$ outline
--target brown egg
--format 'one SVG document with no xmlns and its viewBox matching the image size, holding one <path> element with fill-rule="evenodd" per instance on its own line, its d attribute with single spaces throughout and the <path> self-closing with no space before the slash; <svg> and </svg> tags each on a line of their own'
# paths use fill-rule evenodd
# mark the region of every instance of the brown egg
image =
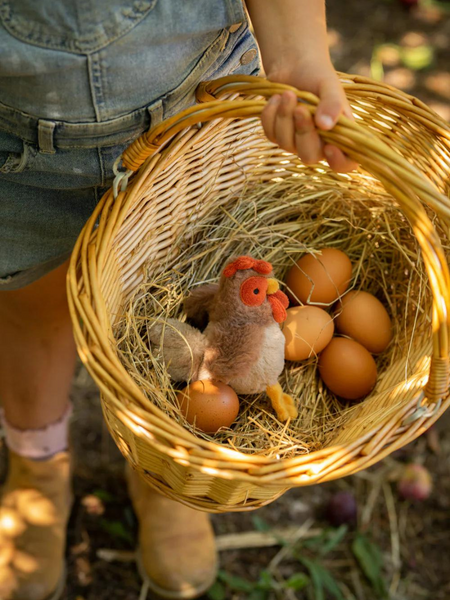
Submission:
<svg viewBox="0 0 450 600">
<path fill-rule="evenodd" d="M 358 342 L 344 338 L 334 338 L 321 354 L 319 360 L 319 369 L 320 375 L 326 386 L 336 395 L 347 400 L 358 400 L 369 394 L 375 386 L 377 377 L 377 368 L 374 360 L 370 353 Z"/>
<path fill-rule="evenodd" d="M 352 274 L 352 265 L 349 258 L 342 251 L 332 248 L 326 248 L 316 256 L 309 254 L 304 255 L 289 271 L 286 279 L 286 283 L 291 293 L 289 294 L 293 302 L 298 304 L 294 296 L 303 304 L 312 303 L 319 303 L 330 304 L 337 300 L 349 287 Z"/>
<path fill-rule="evenodd" d="M 341 299 L 336 310 L 336 328 L 339 332 L 348 336 L 357 341 L 373 354 L 377 354 L 385 350 L 392 338 L 392 325 L 391 320 L 383 304 L 373 295 L 363 291 L 351 291 Z"/>
<path fill-rule="evenodd" d="M 215 433 L 222 427 L 228 427 L 233 423 L 237 416 L 239 411 L 239 399 L 233 389 L 224 383 L 207 380 L 200 380 L 192 383 L 176 394 L 181 412 L 189 423 L 206 433 Z"/>
<path fill-rule="evenodd" d="M 334 325 L 332 317 L 326 312 L 320 308 L 313 306 L 298 306 L 287 310 L 287 317 L 283 325 L 283 332 L 286 341 L 285 346 L 285 359 L 291 361 L 300 361 L 316 355 L 324 349 L 330 341 L 334 332 Z"/>
</svg>

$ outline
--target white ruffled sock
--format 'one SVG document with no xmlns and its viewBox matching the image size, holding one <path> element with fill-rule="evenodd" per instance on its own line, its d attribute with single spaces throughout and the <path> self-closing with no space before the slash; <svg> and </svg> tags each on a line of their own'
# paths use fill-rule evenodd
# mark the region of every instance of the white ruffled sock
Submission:
<svg viewBox="0 0 450 600">
<path fill-rule="evenodd" d="M 5 417 L 3 409 L 0 409 L 0 419 L 5 436 L 7 447 L 17 454 L 23 457 L 35 460 L 42 460 L 47 459 L 60 452 L 68 449 L 69 437 L 69 422 L 72 412 L 72 407 L 70 404 L 62 417 L 55 422 L 38 429 L 29 429 L 25 430 L 19 429 L 9 424 Z"/>
</svg>

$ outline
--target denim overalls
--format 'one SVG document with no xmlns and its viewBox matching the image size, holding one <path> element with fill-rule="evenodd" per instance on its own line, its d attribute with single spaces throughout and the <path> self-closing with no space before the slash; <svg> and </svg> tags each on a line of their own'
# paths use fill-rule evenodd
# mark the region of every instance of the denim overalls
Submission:
<svg viewBox="0 0 450 600">
<path fill-rule="evenodd" d="M 38 0 L 0 0 L 0 291 L 25 286 L 59 265 L 69 256 L 78 235 L 105 188 L 112 184 L 112 164 L 125 148 L 144 131 L 195 102 L 194 93 L 198 82 L 230 74 L 258 74 L 259 58 L 255 41 L 248 28 L 242 0 Z"/>
</svg>

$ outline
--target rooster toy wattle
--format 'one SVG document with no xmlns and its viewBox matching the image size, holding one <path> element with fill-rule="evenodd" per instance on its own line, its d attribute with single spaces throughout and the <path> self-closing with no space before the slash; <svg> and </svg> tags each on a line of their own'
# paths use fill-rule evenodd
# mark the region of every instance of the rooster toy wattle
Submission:
<svg viewBox="0 0 450 600">
<path fill-rule="evenodd" d="M 195 326 L 170 318 L 164 321 L 156 320 L 148 330 L 150 344 L 160 349 L 168 374 L 176 381 L 213 380 L 227 384 L 238 394 L 256 394 L 265 391 L 269 397 L 279 420 L 283 422 L 297 417 L 298 411 L 291 396 L 283 392 L 278 379 L 284 367 L 285 339 L 279 325 L 286 319 L 286 309 L 289 304 L 287 296 L 279 290 L 278 282 L 273 278 L 273 269 L 270 263 L 247 256 L 241 256 L 226 266 L 217 284 L 206 284 L 194 289 L 186 299 L 184 307 L 187 317 Z M 198 328 L 206 325 L 203 331 Z"/>
</svg>

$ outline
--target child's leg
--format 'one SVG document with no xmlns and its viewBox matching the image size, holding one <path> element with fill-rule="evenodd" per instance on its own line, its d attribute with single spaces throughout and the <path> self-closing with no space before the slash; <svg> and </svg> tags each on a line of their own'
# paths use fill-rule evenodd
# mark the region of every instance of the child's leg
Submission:
<svg viewBox="0 0 450 600">
<path fill-rule="evenodd" d="M 14 452 L 10 452 L 10 470 L 0 503 L 0 600 L 52 600 L 58 598 L 62 579 L 66 524 L 69 516 L 70 483 L 69 454 L 66 450 L 67 422 L 68 401 L 76 354 L 66 296 L 65 279 L 67 268 L 65 264 L 29 286 L 18 291 L 0 292 L 0 400 L 3 406 L 7 441 L 14 442 Z M 134 474 L 130 474 L 130 490 L 140 524 L 141 568 L 149 579 L 148 584 L 163 597 L 195 598 L 215 580 L 216 560 L 213 533 L 206 514 L 198 513 L 154 493 Z M 29 522 L 26 515 L 33 507 L 42 509 L 43 520 L 36 523 Z M 18 560 L 25 551 L 34 567 L 23 571 Z M 45 447 L 50 449 L 49 455 L 45 456 Z M 29 460 L 30 456 L 41 460 Z"/>
<path fill-rule="evenodd" d="M 7 443 L 10 448 L 8 477 L 2 492 L 0 504 L 0 599 L 5 600 L 51 600 L 59 598 L 64 582 L 64 556 L 66 529 L 71 503 L 70 460 L 67 448 L 67 431 L 69 407 L 69 394 L 76 356 L 65 292 L 65 275 L 68 268 L 65 264 L 34 283 L 20 290 L 0 292 L 0 401 L 4 410 L 3 419 Z"/>
<path fill-rule="evenodd" d="M 14 291 L 0 291 L 0 400 L 7 422 L 17 429 L 38 429 L 55 422 L 68 410 L 69 394 L 74 369 L 76 354 L 66 296 L 65 279 L 68 265 L 66 263 L 39 280 L 24 288 Z"/>
</svg>

